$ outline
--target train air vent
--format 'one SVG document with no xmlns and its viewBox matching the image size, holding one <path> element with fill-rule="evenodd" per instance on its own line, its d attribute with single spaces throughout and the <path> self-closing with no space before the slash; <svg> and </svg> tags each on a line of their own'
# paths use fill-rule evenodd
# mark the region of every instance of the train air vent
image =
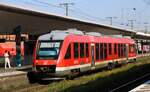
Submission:
<svg viewBox="0 0 150 92">
<path fill-rule="evenodd" d="M 85 34 L 81 31 L 76 29 L 76 28 L 72 28 L 65 31 L 65 32 L 69 34 L 82 35 L 83 35 Z"/>
<path fill-rule="evenodd" d="M 119 38 L 123 38 L 123 36 L 121 35 L 108 35 L 111 37 Z"/>
<path fill-rule="evenodd" d="M 97 36 L 102 36 L 102 34 L 97 32 L 89 32 L 87 33 L 86 34 L 86 35 Z"/>
</svg>

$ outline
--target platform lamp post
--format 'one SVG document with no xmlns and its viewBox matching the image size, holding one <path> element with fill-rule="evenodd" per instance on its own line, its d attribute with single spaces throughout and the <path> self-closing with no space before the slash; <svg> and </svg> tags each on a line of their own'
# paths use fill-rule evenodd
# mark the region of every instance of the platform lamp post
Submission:
<svg viewBox="0 0 150 92">
<path fill-rule="evenodd" d="M 16 55 L 15 59 L 18 67 L 20 67 L 22 62 L 21 61 L 21 33 L 22 27 L 20 25 L 18 26 L 15 28 L 14 28 L 13 32 L 16 36 L 15 40 L 16 42 Z"/>
</svg>

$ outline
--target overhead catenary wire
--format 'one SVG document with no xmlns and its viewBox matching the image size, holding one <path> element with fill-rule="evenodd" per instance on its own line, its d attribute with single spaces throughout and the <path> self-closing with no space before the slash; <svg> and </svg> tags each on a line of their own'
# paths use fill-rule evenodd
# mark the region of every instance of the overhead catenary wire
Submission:
<svg viewBox="0 0 150 92">
<path fill-rule="evenodd" d="M 51 4 L 43 1 L 37 0 L 31 0 L 34 2 L 29 1 L 31 2 L 27 1 L 22 1 L 25 3 L 32 4 L 33 5 L 37 5 L 35 6 L 40 5 L 44 7 L 53 7 L 61 9 L 65 9 L 66 8 L 58 5 Z M 70 12 L 77 12 L 75 13 L 82 16 L 83 17 L 91 20 L 95 20 L 94 21 L 99 19 L 105 21 L 106 21 L 106 20 L 98 18 L 89 14 L 83 12 L 79 12 L 82 10 L 79 11 L 76 11 L 72 9 L 69 9 Z M 84 17 L 84 16 L 85 16 L 86 17 Z"/>
<path fill-rule="evenodd" d="M 90 14 L 84 12 L 80 9 L 76 7 L 76 9 L 73 9 L 69 8 L 68 10 L 72 13 L 74 13 L 74 15 L 78 15 L 79 18 L 79 16 L 85 19 L 91 20 L 92 21 L 100 22 L 104 21 L 102 22 L 106 21 L 104 22 L 108 21 L 108 20 L 100 18 L 101 17 L 97 17 Z M 53 6 L 56 7 L 62 8 L 63 7 L 57 6 Z M 45 3 L 47 2 L 43 3 L 49 5 L 49 3 Z M 40 1 L 38 0 L 33 0 L 36 1 Z M 65 9 L 64 6 L 63 9 Z M 52 5 L 51 3 L 50 6 Z M 41 1 L 40 3 L 42 3 Z M 77 12 L 77 10 L 78 10 L 78 11 Z M 118 24 L 119 24 L 119 23 L 118 22 Z"/>
<path fill-rule="evenodd" d="M 76 8 L 72 11 L 80 13 L 86 16 L 93 18 L 97 20 L 106 21 L 106 19 L 103 19 L 99 17 L 94 16 L 86 12 L 85 12 L 79 8 L 77 7 L 73 7 Z M 76 11 L 77 10 L 79 11 Z"/>
<path fill-rule="evenodd" d="M 83 12 L 81 9 L 78 8 L 77 10 L 73 10 L 73 9 L 68 9 L 70 12 L 74 13 L 76 15 L 80 16 L 81 17 L 85 19 L 87 19 L 92 21 L 101 22 L 103 21 L 104 22 L 105 21 L 105 22 L 109 20 L 104 19 L 94 16 L 90 14 Z M 47 2 L 41 1 L 41 0 L 32 0 L 32 2 L 31 1 L 29 2 L 29 1 L 24 1 L 25 3 L 32 4 L 32 5 L 40 5 L 44 7 L 55 7 L 55 8 L 63 9 L 64 11 L 65 7 L 63 7 L 59 5 L 54 5 L 54 4 L 51 4 Z M 78 10 L 78 11 L 77 11 Z M 114 22 L 115 23 L 115 22 Z M 117 23 L 116 24 L 117 24 Z M 119 23 L 118 23 L 119 24 Z"/>
</svg>

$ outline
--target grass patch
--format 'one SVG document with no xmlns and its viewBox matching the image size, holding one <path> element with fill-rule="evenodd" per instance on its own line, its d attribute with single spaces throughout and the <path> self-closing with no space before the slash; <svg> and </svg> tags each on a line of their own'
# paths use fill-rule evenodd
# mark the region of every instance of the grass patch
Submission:
<svg viewBox="0 0 150 92">
<path fill-rule="evenodd" d="M 40 90 L 36 91 L 39 92 L 78 92 L 101 92 L 108 91 L 114 87 L 118 85 L 120 85 L 126 82 L 134 79 L 140 76 L 149 72 L 150 64 L 150 57 L 145 57 L 147 58 L 141 58 L 135 63 L 128 64 L 118 68 L 111 70 L 105 70 L 105 71 L 94 74 L 88 75 L 89 76 L 85 75 L 83 76 L 74 80 L 66 80 L 49 84 L 49 86 L 48 88 L 44 88 Z"/>
</svg>

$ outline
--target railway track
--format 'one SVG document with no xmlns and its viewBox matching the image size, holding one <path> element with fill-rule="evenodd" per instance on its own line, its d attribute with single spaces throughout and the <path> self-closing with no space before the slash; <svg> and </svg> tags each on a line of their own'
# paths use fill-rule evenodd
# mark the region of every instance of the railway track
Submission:
<svg viewBox="0 0 150 92">
<path fill-rule="evenodd" d="M 47 83 L 44 83 L 41 82 L 32 84 L 29 83 L 27 78 L 26 75 L 27 74 L 20 74 L 22 75 L 12 76 L 11 76 L 3 78 L 0 79 L 0 85 L 1 83 L 0 88 L 0 92 L 36 92 L 36 90 L 41 89 L 49 86 L 47 84 L 49 83 L 45 84 Z"/>
<path fill-rule="evenodd" d="M 145 82 L 150 79 L 150 73 L 148 73 L 140 77 L 135 79 L 135 80 L 128 82 L 124 84 L 109 91 L 110 92 L 127 92 L 131 90 L 141 84 Z"/>
</svg>

